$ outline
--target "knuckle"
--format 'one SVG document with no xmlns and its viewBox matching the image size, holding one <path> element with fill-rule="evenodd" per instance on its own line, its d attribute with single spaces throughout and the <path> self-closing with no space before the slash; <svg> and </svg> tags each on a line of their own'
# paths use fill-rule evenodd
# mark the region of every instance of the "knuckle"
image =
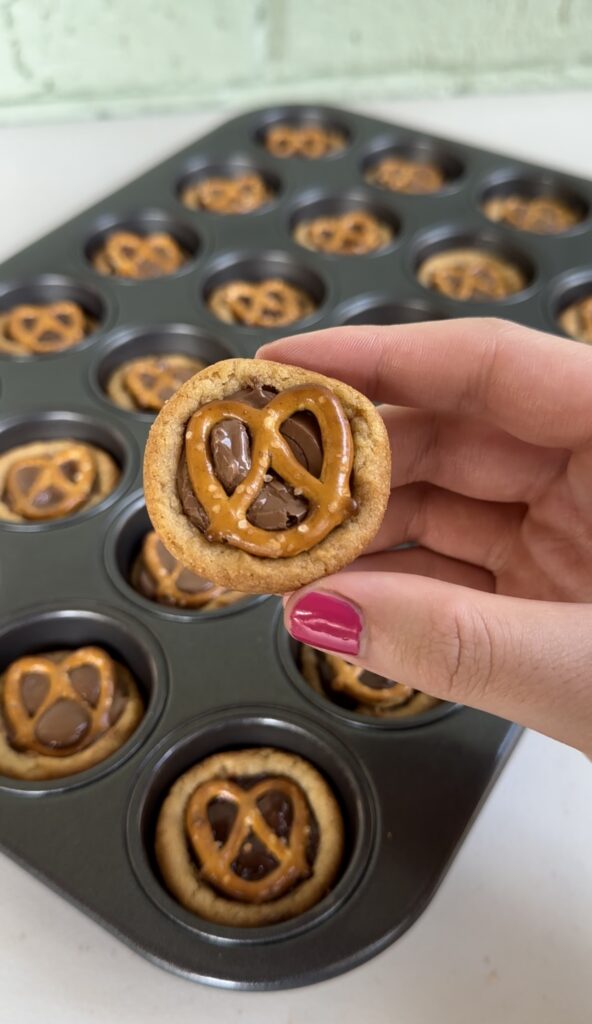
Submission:
<svg viewBox="0 0 592 1024">
<path fill-rule="evenodd" d="M 480 608 L 465 601 L 459 601 L 447 608 L 443 615 L 440 607 L 431 632 L 432 671 L 437 670 L 439 677 L 438 682 L 443 698 L 453 701 L 470 702 L 476 700 L 489 689 L 496 672 L 496 645 L 493 625 Z"/>
</svg>

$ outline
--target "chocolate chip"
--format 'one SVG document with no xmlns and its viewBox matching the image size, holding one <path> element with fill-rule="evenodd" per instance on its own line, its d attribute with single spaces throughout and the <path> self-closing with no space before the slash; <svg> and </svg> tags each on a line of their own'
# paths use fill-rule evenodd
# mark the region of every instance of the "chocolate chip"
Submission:
<svg viewBox="0 0 592 1024">
<path fill-rule="evenodd" d="M 54 316 L 59 322 L 65 326 L 70 326 L 73 322 L 70 313 L 58 313 Z"/>
<path fill-rule="evenodd" d="M 50 686 L 49 678 L 45 673 L 32 671 L 24 674 L 21 679 L 20 688 L 21 701 L 25 709 L 30 717 L 34 716 L 42 704 L 46 697 Z"/>
<path fill-rule="evenodd" d="M 246 519 L 254 526 L 270 531 L 286 529 L 299 523 L 306 517 L 308 510 L 308 503 L 304 497 L 298 496 L 280 479 L 275 477 L 269 482 L 264 484 L 259 494 L 248 510 Z"/>
<path fill-rule="evenodd" d="M 80 464 L 75 460 L 71 459 L 60 464 L 60 472 L 71 482 L 76 482 L 80 475 Z"/>
<path fill-rule="evenodd" d="M 64 492 L 52 485 L 49 486 L 36 494 L 32 501 L 33 506 L 41 509 L 57 505 L 64 497 Z"/>
<path fill-rule="evenodd" d="M 279 838 L 288 840 L 293 820 L 293 809 L 291 799 L 278 790 L 270 789 L 257 799 L 257 805 L 266 822 Z"/>
<path fill-rule="evenodd" d="M 251 467 L 250 442 L 248 430 L 244 423 L 237 419 L 225 419 L 213 427 L 210 436 L 210 453 L 215 473 L 221 483 L 228 494 L 232 494 L 238 484 L 244 480 Z"/>
<path fill-rule="evenodd" d="M 27 494 L 35 481 L 38 477 L 41 471 L 41 467 L 24 467 L 17 470 L 15 477 L 17 486 L 22 493 Z"/>
<path fill-rule="evenodd" d="M 176 585 L 179 590 L 185 593 L 192 594 L 196 594 L 204 592 L 213 588 L 214 584 L 210 581 L 192 572 L 188 569 L 184 568 L 177 578 Z"/>
<path fill-rule="evenodd" d="M 49 329 L 50 330 L 45 330 L 38 336 L 38 340 L 44 342 L 49 342 L 59 340 L 61 340 L 61 335 L 57 332 L 53 330 Z"/>
<path fill-rule="evenodd" d="M 236 857 L 232 864 L 232 870 L 239 877 L 246 881 L 256 881 L 265 877 L 278 867 L 278 861 L 259 838 L 251 831 L 247 836 Z"/>
<path fill-rule="evenodd" d="M 36 739 L 45 746 L 52 749 L 60 749 L 77 744 L 89 730 L 90 720 L 88 712 L 75 701 L 65 698 L 60 698 L 43 713 L 37 723 L 35 731 Z"/>
<path fill-rule="evenodd" d="M 221 846 L 225 845 L 237 815 L 238 809 L 235 803 L 231 801 L 219 798 L 215 798 L 208 804 L 207 811 L 207 816 L 215 842 Z"/>
<path fill-rule="evenodd" d="M 146 373 L 141 373 L 139 376 L 141 384 L 148 389 L 152 388 L 154 385 L 156 380 L 156 376 L 152 374 Z"/>
<path fill-rule="evenodd" d="M 160 563 L 166 571 L 168 573 L 172 572 L 175 568 L 177 564 L 177 561 L 171 553 L 165 547 L 160 540 L 157 540 L 156 545 L 156 553 Z"/>
<path fill-rule="evenodd" d="M 85 701 L 93 707 L 97 706 L 100 695 L 100 688 L 101 678 L 98 670 L 94 665 L 89 664 L 76 667 L 68 671 L 68 675 L 73 688 Z"/>
</svg>

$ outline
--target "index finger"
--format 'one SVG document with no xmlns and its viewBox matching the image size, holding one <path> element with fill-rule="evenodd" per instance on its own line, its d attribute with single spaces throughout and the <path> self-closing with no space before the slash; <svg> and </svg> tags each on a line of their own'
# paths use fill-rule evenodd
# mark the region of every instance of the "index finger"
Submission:
<svg viewBox="0 0 592 1024">
<path fill-rule="evenodd" d="M 551 447 L 579 448 L 592 443 L 592 348 L 506 321 L 492 318 L 468 318 L 406 325 L 341 327 L 295 336 L 263 346 L 257 354 L 266 359 L 296 364 L 346 381 L 373 400 L 392 404 L 477 415 L 525 441 Z"/>
</svg>

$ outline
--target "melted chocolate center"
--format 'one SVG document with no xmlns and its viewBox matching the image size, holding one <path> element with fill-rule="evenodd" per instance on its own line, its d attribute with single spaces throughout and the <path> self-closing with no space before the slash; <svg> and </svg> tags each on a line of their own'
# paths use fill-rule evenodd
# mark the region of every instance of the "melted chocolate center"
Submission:
<svg viewBox="0 0 592 1024">
<path fill-rule="evenodd" d="M 245 478 L 251 467 L 251 441 L 247 426 L 240 419 L 228 418 L 215 425 L 210 434 L 210 455 L 216 476 L 229 496 Z M 274 473 L 270 471 L 260 492 L 248 510 L 247 519 L 254 526 L 271 531 L 285 529 L 300 523 L 308 513 L 308 502 Z M 322 438 L 316 418 L 310 412 L 293 414 L 283 425 L 281 430 L 298 462 L 318 479 L 322 470 L 323 458 Z M 207 514 L 196 497 L 191 486 L 185 455 L 180 458 L 177 476 L 177 487 L 183 510 L 193 525 L 204 532 L 208 525 Z M 278 394 L 275 390 L 255 383 L 228 396 L 227 400 L 237 400 L 261 410 Z"/>
</svg>

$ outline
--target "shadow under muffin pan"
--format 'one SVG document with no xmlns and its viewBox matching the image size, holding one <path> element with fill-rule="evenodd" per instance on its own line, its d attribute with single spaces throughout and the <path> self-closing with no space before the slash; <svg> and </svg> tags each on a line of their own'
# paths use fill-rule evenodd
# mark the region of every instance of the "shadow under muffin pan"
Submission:
<svg viewBox="0 0 592 1024">
<path fill-rule="evenodd" d="M 6 281 L 0 284 L 0 316 L 21 305 L 45 305 L 69 300 L 80 306 L 86 315 L 94 321 L 92 329 L 80 342 L 66 350 L 43 353 L 19 354 L 0 351 L 0 360 L 8 359 L 28 362 L 33 359 L 46 359 L 62 356 L 67 353 L 78 352 L 96 340 L 98 332 L 108 328 L 114 320 L 115 315 L 112 304 L 108 304 L 98 289 L 62 274 L 41 274 L 28 280 Z"/>
<path fill-rule="evenodd" d="M 247 113 L 221 126 L 11 258 L 0 267 L 0 303 L 13 287 L 43 281 L 89 289 L 82 297 L 100 302 L 104 320 L 94 340 L 55 358 L 1 359 L 0 450 L 41 437 L 76 436 L 107 448 L 124 468 L 119 487 L 100 507 L 50 527 L 0 524 L 0 665 L 26 651 L 103 641 L 149 688 L 154 677 L 162 708 L 101 777 L 82 776 L 67 788 L 40 787 L 34 798 L 7 779 L 0 790 L 0 847 L 144 956 L 185 976 L 224 986 L 268 989 L 310 984 L 358 965 L 400 936 L 427 906 L 519 735 L 519 729 L 496 717 L 464 707 L 398 729 L 353 721 L 311 696 L 278 645 L 280 605 L 275 597 L 248 599 L 229 611 L 171 614 L 134 594 L 125 579 L 132 553 L 147 525 L 141 492 L 141 456 L 151 418 L 115 408 L 101 391 L 107 372 L 123 357 L 145 353 L 146 338 L 166 349 L 181 341 L 209 361 L 229 354 L 250 357 L 265 339 L 345 322 L 409 322 L 438 316 L 501 315 L 544 331 L 557 331 L 555 318 L 566 303 L 592 289 L 590 217 L 564 236 L 536 236 L 485 222 L 480 206 L 483 188 L 510 172 L 518 178 L 547 177 L 546 169 L 330 107 L 279 107 Z M 308 758 L 333 787 L 347 819 L 348 837 L 341 877 L 323 902 L 283 925 L 232 932 L 201 920 L 178 906 L 160 882 L 152 850 L 154 819 L 169 784 L 196 759 L 221 750 L 271 744 Z M 340 199 L 361 194 L 391 213 L 400 227 L 396 245 L 378 258 L 333 259 L 297 246 L 289 232 L 290 218 L 311 198 Z M 459 303 L 422 288 L 415 275 L 417 258 L 446 245 L 472 242 L 518 258 L 534 281 L 505 303 Z M 218 322 L 203 300 L 213 286 L 236 277 L 258 278 L 281 276 L 306 289 L 319 305 L 314 315 L 277 332 Z M 132 283 L 95 273 L 87 259 L 88 242 L 119 226 L 148 230 L 181 230 L 180 241 L 196 255 L 176 275 Z M 217 216 L 181 207 L 176 189 L 192 170 L 231 166 L 239 154 L 244 163 L 276 175 L 282 186 L 274 202 L 253 215 Z M 389 148 L 454 157 L 446 190 L 425 197 L 390 192 L 364 183 L 364 166 Z M 260 143 L 266 124 L 312 119 L 343 129 L 349 140 L 345 150 L 320 160 L 273 158 Z M 554 174 L 552 179 L 591 207 L 592 185 L 584 180 Z M 74 619 L 84 611 L 88 627 L 66 636 L 59 633 L 56 602 Z M 90 629 L 89 614 L 123 624 L 118 636 Z M 57 614 L 51 636 L 39 619 Z M 15 621 L 21 623 L 18 644 L 9 638 Z M 153 657 L 154 675 L 144 671 Z"/>
<path fill-rule="evenodd" d="M 94 392 L 111 406 L 127 416 L 143 417 L 150 423 L 156 414 L 148 411 L 123 409 L 111 400 L 107 392 L 107 386 L 113 373 L 125 362 L 152 356 L 183 355 L 199 360 L 207 365 L 233 357 L 234 352 L 216 338 L 194 326 L 185 324 L 165 324 L 142 327 L 133 327 L 118 331 L 104 341 L 96 353 L 90 371 L 90 382 Z"/>
</svg>

